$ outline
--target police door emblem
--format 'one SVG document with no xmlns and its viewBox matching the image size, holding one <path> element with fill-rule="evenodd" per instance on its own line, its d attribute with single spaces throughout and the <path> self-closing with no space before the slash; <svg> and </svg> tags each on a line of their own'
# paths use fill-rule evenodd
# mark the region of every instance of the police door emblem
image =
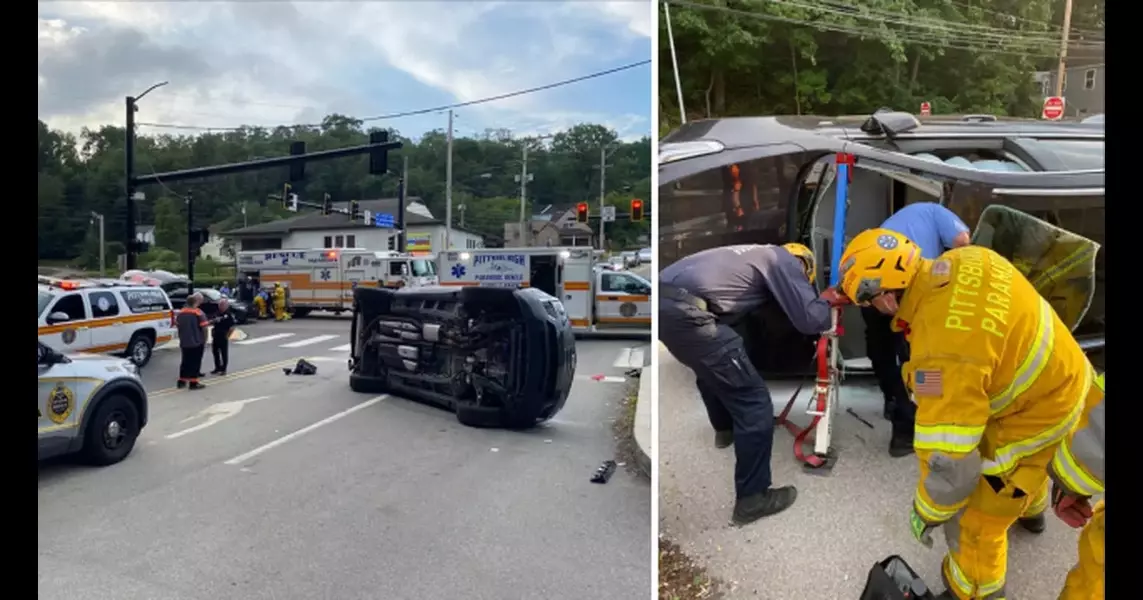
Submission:
<svg viewBox="0 0 1143 600">
<path fill-rule="evenodd" d="M 69 345 L 74 342 L 77 336 L 77 331 L 73 328 L 69 328 L 61 331 L 61 336 L 63 343 Z"/>
<path fill-rule="evenodd" d="M 892 235 L 885 234 L 878 237 L 877 242 L 878 246 L 885 250 L 892 250 L 898 246 L 898 240 Z"/>
<path fill-rule="evenodd" d="M 75 397 L 73 391 L 62 383 L 57 383 L 48 396 L 46 403 L 46 411 L 49 419 L 56 424 L 62 424 L 69 418 L 73 411 L 75 406 Z"/>
<path fill-rule="evenodd" d="M 630 302 L 626 302 L 621 304 L 619 308 L 619 312 L 622 317 L 629 318 L 634 317 L 637 313 L 637 307 L 635 303 Z"/>
</svg>

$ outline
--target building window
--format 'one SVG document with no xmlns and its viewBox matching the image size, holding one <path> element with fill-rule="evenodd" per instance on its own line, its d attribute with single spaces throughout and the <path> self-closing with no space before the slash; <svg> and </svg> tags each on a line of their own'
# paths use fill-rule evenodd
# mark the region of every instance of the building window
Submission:
<svg viewBox="0 0 1143 600">
<path fill-rule="evenodd" d="M 1084 90 L 1092 90 L 1095 88 L 1096 76 L 1096 69 L 1089 69 L 1085 71 L 1084 82 Z"/>
<path fill-rule="evenodd" d="M 356 248 L 355 239 L 355 235 L 346 235 L 346 248 Z"/>
<path fill-rule="evenodd" d="M 335 239 L 335 247 L 339 248 L 343 248 L 344 246 L 344 239 L 342 235 L 337 235 Z"/>
<path fill-rule="evenodd" d="M 332 236 L 325 236 L 324 239 L 324 248 L 332 248 L 333 246 L 333 240 Z"/>
</svg>

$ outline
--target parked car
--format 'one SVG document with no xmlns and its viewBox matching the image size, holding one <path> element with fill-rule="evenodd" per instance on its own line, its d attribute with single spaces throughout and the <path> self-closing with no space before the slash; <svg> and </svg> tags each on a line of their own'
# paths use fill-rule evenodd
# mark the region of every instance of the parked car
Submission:
<svg viewBox="0 0 1143 600">
<path fill-rule="evenodd" d="M 42 460 L 58 456 L 77 454 L 87 463 L 102 466 L 118 463 L 131 453 L 137 439 L 148 419 L 148 398 L 135 364 L 128 360 L 89 354 L 65 355 L 38 341 L 38 459 Z"/>
<path fill-rule="evenodd" d="M 574 378 L 577 350 L 569 319 L 560 300 L 537 289 L 467 287 L 459 289 L 431 286 L 396 290 L 369 288 L 355 288 L 351 336 L 350 386 L 354 391 L 373 394 L 392 393 L 451 409 L 461 423 L 470 426 L 528 428 L 553 417 L 564 407 Z"/>
<path fill-rule="evenodd" d="M 648 264 L 652 262 L 652 256 L 653 256 L 651 248 L 641 248 L 637 254 L 638 260 L 640 264 Z"/>
<path fill-rule="evenodd" d="M 914 202 L 937 201 L 950 208 L 976 231 L 988 206 L 1006 206 L 1102 245 L 1104 241 L 1104 128 L 1102 124 L 998 118 L 979 115 L 917 118 L 907 113 L 881 111 L 866 117 L 777 116 L 716 119 L 690 122 L 663 138 L 659 147 L 659 269 L 703 249 L 730 244 L 803 242 L 813 250 L 819 264 L 817 285 L 823 287 L 829 283 L 838 152 L 854 156 L 845 231 L 847 238 L 879 224 L 895 211 Z M 803 372 L 809 364 L 813 342 L 774 318 L 763 332 L 758 324 L 750 333 L 763 343 L 750 346 L 759 369 L 774 374 Z M 1091 298 L 1074 332 L 1101 369 L 1106 327 L 1104 305 L 1105 251 L 1091 258 Z M 857 311 L 846 311 L 841 349 L 850 371 L 868 367 L 863 338 L 864 324 Z"/>
<path fill-rule="evenodd" d="M 637 251 L 625 251 L 620 254 L 625 268 L 631 268 L 639 266 L 640 263 Z"/>
</svg>

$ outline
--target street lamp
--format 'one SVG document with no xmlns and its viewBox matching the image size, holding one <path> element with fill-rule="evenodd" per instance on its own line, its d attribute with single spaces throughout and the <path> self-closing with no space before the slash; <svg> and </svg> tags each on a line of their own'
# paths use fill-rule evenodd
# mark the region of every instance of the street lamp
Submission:
<svg viewBox="0 0 1143 600">
<path fill-rule="evenodd" d="M 125 179 L 127 196 L 126 203 L 126 269 L 136 269 L 136 252 L 138 248 L 136 237 L 135 207 L 136 195 L 134 187 L 135 173 L 135 113 L 138 109 L 137 102 L 152 91 L 169 83 L 165 81 L 152 85 L 137 96 L 126 96 L 125 101 L 126 109 L 125 136 Z"/>
<path fill-rule="evenodd" d="M 102 278 L 105 274 L 105 249 L 104 226 L 104 215 L 91 211 L 89 223 L 93 226 L 98 220 L 99 230 L 99 255 L 100 275 Z"/>
</svg>

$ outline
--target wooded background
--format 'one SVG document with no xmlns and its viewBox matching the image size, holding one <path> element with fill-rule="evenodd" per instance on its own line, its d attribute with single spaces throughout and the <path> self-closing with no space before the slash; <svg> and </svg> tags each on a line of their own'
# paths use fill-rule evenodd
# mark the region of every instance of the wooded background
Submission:
<svg viewBox="0 0 1143 600">
<path fill-rule="evenodd" d="M 125 241 L 124 128 L 108 125 L 76 136 L 53 130 L 39 120 L 38 183 L 38 250 L 41 261 L 62 262 L 91 269 L 98 268 L 98 229 L 89 218 L 93 211 L 104 215 L 108 265 L 113 267 Z M 601 125 L 581 124 L 559 133 L 542 145 L 530 147 L 527 169 L 535 178 L 527 185 L 529 205 L 539 208 L 551 204 L 565 209 L 581 201 L 590 201 L 592 214 L 598 213 L 600 147 L 614 144 L 606 172 L 607 203 L 617 205 L 617 213 L 627 213 L 630 198 L 642 198 L 650 208 L 651 139 L 619 142 L 615 132 Z M 194 190 L 194 224 L 222 231 L 243 227 L 243 205 L 248 225 L 294 216 L 266 197 L 279 192 L 288 175 L 285 167 L 167 186 L 155 185 L 140 187 L 148 199 L 138 204 L 138 225 L 155 225 L 157 247 L 140 261 L 142 267 L 184 271 L 187 220 L 182 194 Z M 185 135 L 139 135 L 136 147 L 136 171 L 140 175 L 286 155 L 292 140 L 305 141 L 309 152 L 368 143 L 369 131 L 359 119 L 333 114 L 314 127 L 244 128 L 234 131 Z M 395 196 L 404 156 L 409 158 L 408 195 L 420 197 L 439 220 L 445 217 L 447 137 L 443 130 L 428 132 L 415 141 L 390 128 L 390 139 L 400 139 L 405 147 L 389 153 L 389 175 L 369 176 L 367 156 L 308 163 L 305 181 L 293 186 L 303 200 L 319 202 L 323 193 L 330 193 L 335 203 Z M 459 204 L 466 205 L 465 228 L 493 237 L 502 238 L 504 221 L 519 221 L 519 183 L 514 180 L 521 167 L 521 140 L 508 130 L 487 130 L 481 137 L 455 137 L 453 147 L 453 220 L 460 224 Z M 607 238 L 616 249 L 635 244 L 639 233 L 649 233 L 649 219 L 640 223 L 618 222 L 608 225 Z"/>
<path fill-rule="evenodd" d="M 934 114 L 989 114 L 1038 118 L 1042 100 L 1040 87 L 1032 79 L 1033 72 L 1056 69 L 1061 40 L 1064 0 L 679 0 L 668 0 L 687 118 L 788 114 L 837 116 L 870 114 L 881 106 L 918 113 L 921 101 L 930 101 Z M 1103 57 L 1104 3 L 1100 0 L 1074 0 L 1069 49 L 1072 64 L 1099 62 Z M 659 133 L 662 137 L 681 124 L 664 10 L 659 2 Z"/>
</svg>

